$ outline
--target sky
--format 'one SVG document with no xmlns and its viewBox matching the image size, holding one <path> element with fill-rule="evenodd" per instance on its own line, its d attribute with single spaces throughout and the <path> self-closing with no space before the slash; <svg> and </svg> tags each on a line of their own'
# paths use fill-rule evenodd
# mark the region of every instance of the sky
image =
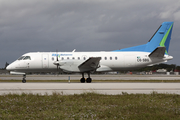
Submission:
<svg viewBox="0 0 180 120">
<path fill-rule="evenodd" d="M 169 55 L 173 55 L 174 59 L 166 63 L 180 65 L 180 56 L 179 52 L 180 48 L 180 0 L 114 0 L 0 0 L 0 68 L 4 67 L 6 62 L 10 63 L 14 61 L 22 55 L 28 52 L 53 52 L 57 50 L 63 52 L 70 52 L 75 49 L 79 52 L 84 51 L 111 51 L 128 47 L 130 47 L 147 43 L 159 26 L 166 21 L 173 21 L 174 23 L 169 50 Z"/>
</svg>

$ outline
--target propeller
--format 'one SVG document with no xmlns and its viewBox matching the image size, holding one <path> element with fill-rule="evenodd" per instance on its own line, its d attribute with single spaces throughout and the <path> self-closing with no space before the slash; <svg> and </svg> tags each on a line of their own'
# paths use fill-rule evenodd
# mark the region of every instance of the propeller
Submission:
<svg viewBox="0 0 180 120">
<path fill-rule="evenodd" d="M 58 61 L 58 55 L 56 50 L 56 62 L 58 63 L 59 59 Z M 55 65 L 57 65 L 57 72 L 58 70 L 58 64 Z"/>
<path fill-rule="evenodd" d="M 56 60 L 53 64 L 57 66 L 57 72 L 58 70 L 59 62 L 58 57 L 58 53 L 56 49 Z"/>
<path fill-rule="evenodd" d="M 59 63 L 58 56 L 58 51 L 56 49 L 56 59 L 57 65 L 56 63 L 57 67 L 57 72 L 58 70 Z"/>
</svg>

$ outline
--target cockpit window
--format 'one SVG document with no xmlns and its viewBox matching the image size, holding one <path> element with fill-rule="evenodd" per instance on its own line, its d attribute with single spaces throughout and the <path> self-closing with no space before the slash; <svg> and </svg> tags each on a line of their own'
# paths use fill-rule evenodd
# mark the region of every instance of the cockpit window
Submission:
<svg viewBox="0 0 180 120">
<path fill-rule="evenodd" d="M 18 60 L 22 60 L 25 56 L 20 56 L 22 57 L 18 58 Z"/>
<path fill-rule="evenodd" d="M 26 56 L 23 60 L 31 60 L 31 57 L 30 56 Z"/>
</svg>

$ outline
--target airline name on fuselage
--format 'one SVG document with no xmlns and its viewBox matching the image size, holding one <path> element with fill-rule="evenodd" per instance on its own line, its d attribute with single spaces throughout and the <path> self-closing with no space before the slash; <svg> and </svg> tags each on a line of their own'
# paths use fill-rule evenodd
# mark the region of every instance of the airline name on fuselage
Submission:
<svg viewBox="0 0 180 120">
<path fill-rule="evenodd" d="M 52 54 L 52 56 L 72 56 L 74 54 Z"/>
</svg>

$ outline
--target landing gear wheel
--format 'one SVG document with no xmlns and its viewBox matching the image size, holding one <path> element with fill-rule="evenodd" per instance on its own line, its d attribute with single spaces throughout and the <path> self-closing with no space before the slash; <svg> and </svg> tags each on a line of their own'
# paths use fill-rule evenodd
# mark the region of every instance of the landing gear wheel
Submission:
<svg viewBox="0 0 180 120">
<path fill-rule="evenodd" d="M 91 83 L 92 79 L 91 78 L 87 78 L 86 81 L 87 83 Z"/>
<path fill-rule="evenodd" d="M 85 78 L 81 78 L 80 81 L 81 83 L 85 83 Z"/>
<path fill-rule="evenodd" d="M 22 83 L 26 83 L 26 79 L 24 78 L 26 78 L 26 74 L 24 74 L 23 77 Z"/>
<path fill-rule="evenodd" d="M 26 83 L 26 79 L 23 78 L 22 83 Z"/>
</svg>

